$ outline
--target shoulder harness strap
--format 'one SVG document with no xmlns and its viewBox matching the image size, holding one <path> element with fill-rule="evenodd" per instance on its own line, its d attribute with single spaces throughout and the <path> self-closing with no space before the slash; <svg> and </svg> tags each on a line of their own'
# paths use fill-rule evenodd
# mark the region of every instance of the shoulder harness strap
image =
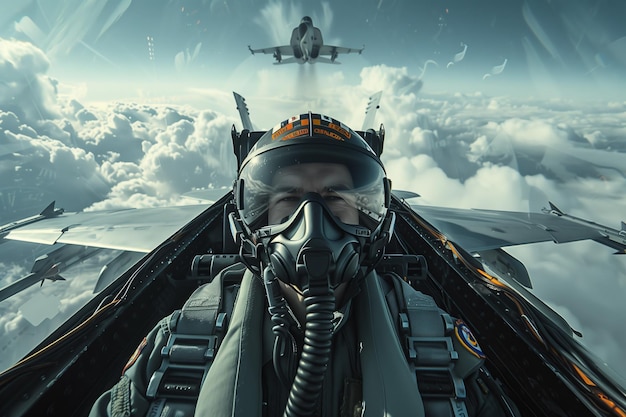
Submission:
<svg viewBox="0 0 626 417">
<path fill-rule="evenodd" d="M 245 267 L 239 263 L 221 272 L 210 282 L 198 288 L 185 303 L 182 309 L 173 313 L 168 324 L 169 335 L 167 344 L 161 350 L 162 361 L 161 365 L 150 378 L 146 395 L 152 402 L 147 415 L 156 417 L 174 415 L 182 417 L 193 416 L 200 389 L 227 328 L 228 318 L 232 311 L 238 286 L 232 285 L 224 289 L 224 276 L 228 273 L 242 275 Z"/>
<path fill-rule="evenodd" d="M 389 273 L 384 277 L 392 283 L 396 299 L 399 305 L 398 322 L 400 336 L 405 342 L 405 352 L 411 369 L 415 375 L 417 384 L 423 400 L 426 415 L 468 417 L 465 401 L 467 394 L 463 379 L 482 364 L 482 359 L 472 358 L 460 351 L 454 337 L 457 325 L 451 316 L 439 309 L 432 298 L 416 290 L 394 273 Z M 459 364 L 459 353 L 461 353 L 463 365 Z"/>
</svg>

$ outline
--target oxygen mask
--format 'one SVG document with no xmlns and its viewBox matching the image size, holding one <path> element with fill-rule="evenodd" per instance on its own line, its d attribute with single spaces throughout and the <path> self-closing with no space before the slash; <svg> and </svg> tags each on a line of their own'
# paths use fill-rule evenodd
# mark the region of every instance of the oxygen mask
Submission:
<svg viewBox="0 0 626 417">
<path fill-rule="evenodd" d="M 342 283 L 348 281 L 356 276 L 360 268 L 362 240 L 370 235 L 370 230 L 362 226 L 345 224 L 336 217 L 321 196 L 316 193 L 307 193 L 302 198 L 301 203 L 294 213 L 283 223 L 262 228 L 257 231 L 257 236 L 268 243 L 263 245 L 266 250 L 266 259 L 275 276 L 285 283 L 294 286 L 302 292 L 312 294 L 334 290 Z"/>
</svg>

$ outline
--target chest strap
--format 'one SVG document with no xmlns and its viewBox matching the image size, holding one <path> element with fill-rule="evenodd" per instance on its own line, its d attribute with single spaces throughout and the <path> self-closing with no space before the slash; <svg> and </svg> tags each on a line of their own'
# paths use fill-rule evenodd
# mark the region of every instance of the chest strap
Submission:
<svg viewBox="0 0 626 417">
<path fill-rule="evenodd" d="M 152 401 L 147 417 L 158 417 L 174 416 L 181 417 L 193 416 L 200 389 L 209 370 L 227 327 L 228 316 L 232 310 L 236 289 L 225 293 L 223 287 L 223 274 L 218 274 L 211 282 L 198 288 L 185 303 L 182 309 L 174 312 L 171 317 L 168 326 L 169 335 L 167 343 L 161 350 L 162 365 L 154 372 L 149 381 L 146 393 L 147 398 Z"/>
<path fill-rule="evenodd" d="M 454 336 L 455 323 L 451 316 L 439 309 L 432 298 L 416 291 L 401 279 L 392 279 L 396 295 L 400 304 L 399 321 L 400 335 L 405 341 L 405 352 L 411 369 L 415 377 L 423 402 L 426 415 L 458 417 L 468 417 L 468 412 L 465 403 L 467 394 L 463 379 L 466 375 L 461 375 L 456 368 L 459 361 L 459 353 L 455 347 Z"/>
</svg>

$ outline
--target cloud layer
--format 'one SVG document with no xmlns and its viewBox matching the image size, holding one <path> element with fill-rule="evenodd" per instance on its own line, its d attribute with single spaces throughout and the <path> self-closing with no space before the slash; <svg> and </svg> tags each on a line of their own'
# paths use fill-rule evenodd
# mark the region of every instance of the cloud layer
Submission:
<svg viewBox="0 0 626 417">
<path fill-rule="evenodd" d="M 330 115 L 360 130 L 368 97 L 383 89 L 383 98 L 373 128 L 383 121 L 387 133 L 383 158 L 394 188 L 419 192 L 423 204 L 527 211 L 547 205 L 547 198 L 571 214 L 616 228 L 626 212 L 625 101 L 605 102 L 542 101 L 531 98 L 495 97 L 479 93 L 424 93 L 421 80 L 404 69 L 382 65 L 363 68 L 358 79 L 348 78 L 341 68 L 322 68 L 299 75 L 296 68 L 254 72 L 248 75 L 253 87 L 245 92 L 253 123 L 263 130 L 290 116 L 310 110 Z M 30 44 L 0 39 L 0 89 L 11 99 L 0 102 L 0 142 L 6 151 L 0 151 L 0 185 L 4 191 L 23 184 L 44 192 L 21 197 L 39 202 L 41 210 L 50 196 L 67 209 L 80 210 L 184 204 L 179 195 L 197 188 L 231 186 L 237 165 L 231 148 L 230 129 L 233 123 L 241 130 L 234 103 L 225 106 L 225 90 L 202 90 L 202 106 L 133 101 L 82 103 L 72 96 L 59 96 L 47 74 L 46 56 Z M 583 342 L 595 348 L 597 354 L 620 370 L 622 348 L 626 342 L 618 317 L 626 316 L 626 308 L 620 297 L 626 284 L 626 260 L 612 255 L 610 250 L 596 244 L 566 245 L 545 244 L 511 250 L 529 267 L 537 294 L 560 312 L 584 334 Z M 3 315 L 2 337 L 24 330 L 24 320 Z M 2 217 L 22 217 L 33 214 L 34 205 L 6 205 Z M 3 282 L 24 274 L 27 265 L 13 266 L 1 259 L 5 264 Z M 304 80 L 318 89 L 303 95 L 296 86 Z M 81 293 L 63 296 L 61 303 L 72 304 Z M 181 97 L 194 94 L 192 89 L 181 92 Z M 172 103 L 180 103 L 180 97 L 172 96 Z M 280 85 L 295 88 L 275 89 Z"/>
</svg>

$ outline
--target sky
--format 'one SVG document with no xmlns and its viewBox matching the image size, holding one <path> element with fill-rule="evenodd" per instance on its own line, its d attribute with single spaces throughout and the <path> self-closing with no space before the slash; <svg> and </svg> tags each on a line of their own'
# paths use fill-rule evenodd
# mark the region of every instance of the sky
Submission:
<svg viewBox="0 0 626 417">
<path fill-rule="evenodd" d="M 0 224 L 37 213 L 53 200 L 68 211 L 179 205 L 189 202 L 180 195 L 195 189 L 231 186 L 237 170 L 231 147 L 230 126 L 241 128 L 231 91 L 245 95 L 254 125 L 266 130 L 287 117 L 311 110 L 331 115 L 356 129 L 361 129 L 368 98 L 377 91 L 384 91 L 374 127 L 383 122 L 387 133 L 383 158 L 394 188 L 419 192 L 418 204 L 537 212 L 551 201 L 568 213 L 618 229 L 626 216 L 626 74 L 626 3 L 619 1 L 400 1 L 380 0 L 363 2 L 243 1 L 33 1 L 15 2 L 0 0 L 0 191 Z M 528 267 L 536 293 L 584 334 L 583 342 L 618 371 L 626 373 L 623 356 L 626 339 L 619 318 L 626 316 L 626 256 L 614 256 L 612 250 L 592 242 L 557 245 L 549 243 L 507 249 Z M 287 44 L 292 29 L 307 14 L 322 31 L 325 43 L 365 49 L 361 55 L 339 55 L 340 65 L 274 65 L 271 55 L 251 55 L 247 49 Z M 58 320 L 89 297 L 91 282 L 72 280 L 61 294 L 44 285 L 40 293 L 59 302 Z M 0 336 L 33 333 L 19 308 L 26 300 L 14 300 L 14 305 L 0 305 Z M 4 244 L 0 245 L 1 281 L 8 282 L 26 274 L 31 265 L 11 262 L 25 248 Z"/>
</svg>

